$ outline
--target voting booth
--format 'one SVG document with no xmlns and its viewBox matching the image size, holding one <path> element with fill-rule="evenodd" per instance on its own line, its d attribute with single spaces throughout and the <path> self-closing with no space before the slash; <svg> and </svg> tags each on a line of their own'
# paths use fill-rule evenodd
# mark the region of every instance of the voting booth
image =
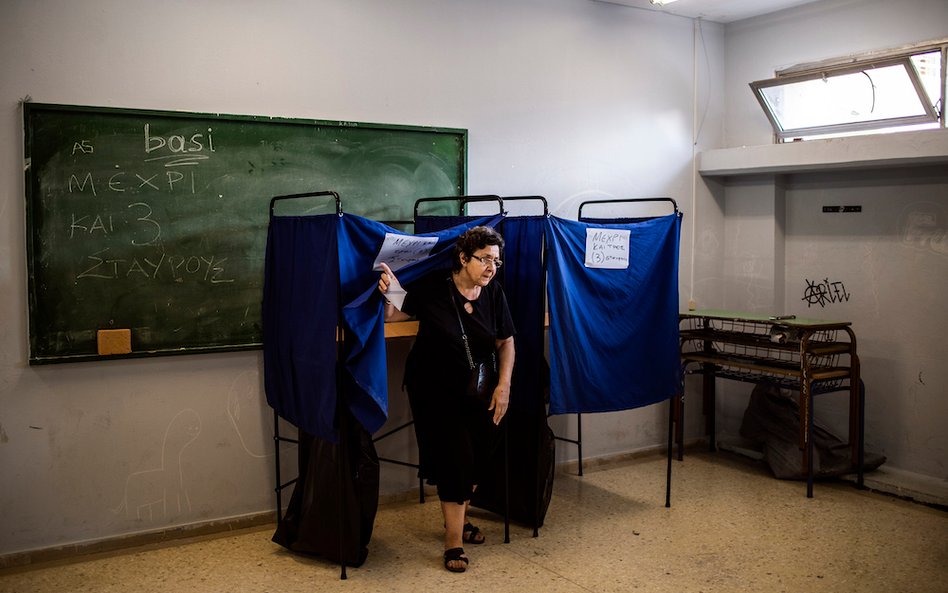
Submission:
<svg viewBox="0 0 948 593">
<path fill-rule="evenodd" d="M 263 320 L 267 397 L 276 414 L 300 428 L 299 474 L 288 510 L 273 539 L 291 550 L 322 555 L 346 566 L 364 562 L 378 500 L 378 460 L 371 437 L 387 420 L 388 403 L 383 300 L 376 286 L 380 261 L 389 263 L 403 286 L 450 265 L 455 239 L 471 227 L 482 224 L 499 229 L 506 243 L 501 277 L 516 327 L 517 355 L 505 428 L 505 444 L 491 465 L 496 471 L 477 488 L 471 504 L 504 515 L 506 543 L 511 519 L 533 527 L 535 537 L 546 516 L 552 492 L 555 439 L 547 423 L 547 415 L 620 411 L 671 400 L 673 407 L 682 388 L 678 344 L 678 249 L 681 215 L 677 208 L 671 215 L 615 220 L 572 221 L 550 216 L 543 197 L 457 196 L 419 200 L 415 206 L 414 235 L 360 216 L 345 214 L 334 191 L 281 197 L 329 195 L 337 200 L 336 214 L 274 218 L 271 208 Z M 535 201 L 543 213 L 529 216 L 507 216 L 503 201 Z M 419 205 L 448 201 L 460 203 L 459 211 L 419 216 Z M 470 203 L 497 202 L 499 213 L 478 216 L 467 213 Z M 669 414 L 669 465 L 665 501 L 669 505 L 671 438 L 675 414 Z M 549 366 L 544 355 L 547 308 L 549 312 Z M 277 492 L 292 483 L 281 484 L 278 459 Z"/>
</svg>

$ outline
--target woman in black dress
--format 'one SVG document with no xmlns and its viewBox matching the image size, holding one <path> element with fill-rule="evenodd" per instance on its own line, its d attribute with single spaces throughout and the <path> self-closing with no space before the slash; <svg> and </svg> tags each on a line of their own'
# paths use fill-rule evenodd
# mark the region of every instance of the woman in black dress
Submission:
<svg viewBox="0 0 948 593">
<path fill-rule="evenodd" d="M 462 543 L 479 544 L 484 542 L 484 535 L 465 519 L 471 496 L 485 470 L 484 465 L 497 441 L 500 423 L 507 411 L 514 358 L 514 327 L 502 288 L 492 281 L 501 265 L 500 254 L 504 241 L 492 228 L 480 226 L 470 229 L 459 237 L 455 246 L 451 272 L 434 272 L 410 286 L 401 311 L 386 301 L 385 321 L 397 321 L 416 316 L 420 323 L 417 336 L 407 360 L 405 376 L 419 450 L 421 476 L 437 486 L 445 526 L 444 565 L 451 572 L 464 572 L 468 563 Z M 461 332 L 462 322 L 474 362 L 496 359 L 499 378 L 489 407 L 463 394 L 471 369 Z M 394 276 L 384 262 L 378 289 L 385 295 Z"/>
</svg>

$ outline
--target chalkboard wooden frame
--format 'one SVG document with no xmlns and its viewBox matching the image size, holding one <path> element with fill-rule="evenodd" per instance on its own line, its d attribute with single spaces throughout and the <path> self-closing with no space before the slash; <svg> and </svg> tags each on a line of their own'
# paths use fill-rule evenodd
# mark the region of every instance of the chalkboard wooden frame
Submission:
<svg viewBox="0 0 948 593">
<path fill-rule="evenodd" d="M 346 212 L 377 219 L 410 218 L 414 201 L 427 196 L 464 195 L 467 185 L 467 129 L 85 106 L 23 103 L 30 364 L 37 364 L 255 349 L 262 347 L 260 312 L 269 199 L 276 195 L 331 190 L 341 195 Z M 131 331 L 131 346 L 102 353 L 98 330 Z M 283 214 L 313 214 L 333 211 L 311 208 Z"/>
</svg>

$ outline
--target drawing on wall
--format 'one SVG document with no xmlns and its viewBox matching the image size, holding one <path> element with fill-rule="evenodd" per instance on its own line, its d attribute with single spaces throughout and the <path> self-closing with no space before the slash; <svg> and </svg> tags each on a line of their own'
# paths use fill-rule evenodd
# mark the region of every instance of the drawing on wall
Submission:
<svg viewBox="0 0 948 593">
<path fill-rule="evenodd" d="M 770 298 L 770 288 L 766 279 L 765 265 L 758 256 L 747 255 L 743 261 L 739 260 L 735 265 L 736 272 L 740 278 L 745 279 L 742 285 L 745 305 L 749 310 L 765 309 Z"/>
<path fill-rule="evenodd" d="M 905 207 L 899 217 L 899 225 L 902 244 L 909 247 L 920 250 L 927 250 L 939 255 L 948 256 L 948 231 L 945 224 L 944 209 L 941 205 L 929 202 L 915 202 Z"/>
<path fill-rule="evenodd" d="M 266 451 L 266 439 L 254 438 L 254 435 L 261 436 L 261 415 L 252 413 L 254 409 L 262 409 L 260 395 L 263 389 L 258 370 L 248 370 L 239 374 L 234 380 L 229 388 L 227 402 L 227 416 L 235 430 L 244 451 L 252 457 L 263 458 L 274 455 Z"/>
<path fill-rule="evenodd" d="M 182 460 L 185 449 L 198 438 L 201 431 L 201 418 L 194 409 L 184 409 L 176 414 L 167 426 L 162 443 L 159 467 L 132 473 L 126 479 L 123 499 L 118 508 L 113 510 L 117 514 L 122 513 L 129 519 L 152 521 L 172 518 L 190 512 L 191 508 L 182 468 Z"/>
<path fill-rule="evenodd" d="M 807 285 L 801 300 L 806 301 L 808 308 L 817 304 L 822 308 L 831 303 L 839 303 L 849 301 L 851 294 L 847 291 L 843 282 L 839 281 L 830 281 L 827 277 L 820 281 L 813 281 L 805 279 Z"/>
</svg>

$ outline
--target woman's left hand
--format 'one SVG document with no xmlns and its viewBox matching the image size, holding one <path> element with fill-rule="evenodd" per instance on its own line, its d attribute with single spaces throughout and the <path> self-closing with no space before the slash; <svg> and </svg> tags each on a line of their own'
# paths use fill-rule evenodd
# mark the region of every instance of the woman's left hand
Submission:
<svg viewBox="0 0 948 593">
<path fill-rule="evenodd" d="M 493 393 L 491 403 L 488 409 L 493 411 L 493 423 L 498 426 L 508 410 L 513 367 L 515 358 L 514 339 L 511 335 L 503 340 L 497 340 L 495 345 L 497 350 L 499 363 L 499 379 L 498 384 Z"/>
<path fill-rule="evenodd" d="M 493 421 L 495 425 L 500 425 L 499 424 L 507 412 L 509 405 L 509 386 L 505 386 L 498 384 L 493 393 L 491 403 L 488 409 L 493 411 Z"/>
</svg>

